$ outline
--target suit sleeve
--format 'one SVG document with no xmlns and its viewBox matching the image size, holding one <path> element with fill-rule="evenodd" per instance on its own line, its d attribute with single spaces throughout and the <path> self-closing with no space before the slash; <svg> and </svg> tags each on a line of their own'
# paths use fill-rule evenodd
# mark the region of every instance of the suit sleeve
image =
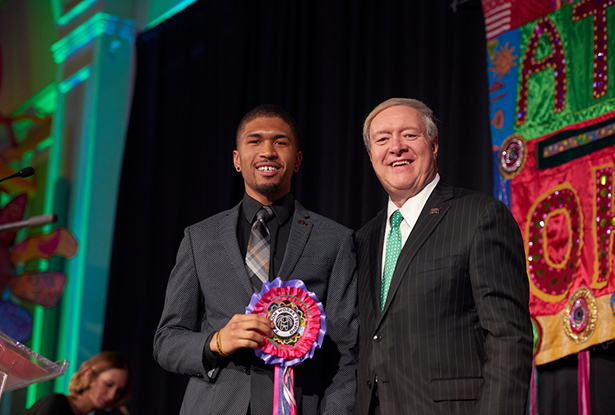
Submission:
<svg viewBox="0 0 615 415">
<path fill-rule="evenodd" d="M 327 320 L 327 333 L 335 347 L 333 352 L 327 351 L 325 366 L 330 369 L 325 383 L 327 385 L 321 405 L 321 414 L 350 414 L 354 412 L 357 360 L 358 325 L 356 259 L 354 236 L 351 232 L 348 232 L 341 244 L 329 279 L 326 310 Z"/>
<path fill-rule="evenodd" d="M 176 264 L 171 273 L 168 281 L 164 306 L 160 321 L 154 337 L 154 357 L 163 369 L 176 373 L 200 377 L 209 380 L 213 380 L 217 374 L 215 358 L 208 347 L 209 342 L 215 332 L 211 330 L 207 331 L 201 331 L 201 326 L 206 326 L 203 322 L 207 317 L 204 311 L 203 298 L 197 274 L 190 231 L 186 229 L 177 255 Z"/>
<path fill-rule="evenodd" d="M 483 376 L 485 383 L 479 398 L 478 414 L 524 414 L 531 371 L 532 359 L 532 331 L 529 310 L 529 287 L 523 242 L 519 227 L 507 207 L 502 203 L 495 201 L 488 205 L 483 213 L 473 241 L 469 269 L 476 309 L 484 337 L 482 344 L 485 360 Z"/>
</svg>

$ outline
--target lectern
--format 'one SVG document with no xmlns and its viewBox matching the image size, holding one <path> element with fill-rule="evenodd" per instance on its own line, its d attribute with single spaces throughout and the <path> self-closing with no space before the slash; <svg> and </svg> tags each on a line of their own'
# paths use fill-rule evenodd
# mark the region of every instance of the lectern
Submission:
<svg viewBox="0 0 615 415">
<path fill-rule="evenodd" d="M 68 362 L 64 360 L 55 363 L 38 354 L 0 331 L 0 400 L 3 393 L 29 386 L 29 385 L 58 377 L 64 374 L 68 366 Z"/>
</svg>

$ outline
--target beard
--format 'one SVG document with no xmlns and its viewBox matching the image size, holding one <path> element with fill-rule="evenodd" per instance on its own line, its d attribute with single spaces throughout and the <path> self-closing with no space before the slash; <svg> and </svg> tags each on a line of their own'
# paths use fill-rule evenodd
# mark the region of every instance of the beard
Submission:
<svg viewBox="0 0 615 415">
<path fill-rule="evenodd" d="M 268 195 L 275 194 L 279 191 L 280 187 L 280 183 L 267 183 L 265 184 L 259 184 L 255 186 L 255 190 L 259 193 L 264 195 Z"/>
</svg>

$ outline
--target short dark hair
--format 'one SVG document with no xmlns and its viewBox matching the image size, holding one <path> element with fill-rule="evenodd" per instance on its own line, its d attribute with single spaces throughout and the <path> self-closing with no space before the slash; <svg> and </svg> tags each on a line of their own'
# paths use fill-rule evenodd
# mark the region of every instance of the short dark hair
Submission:
<svg viewBox="0 0 615 415">
<path fill-rule="evenodd" d="M 244 129 L 246 124 L 257 118 L 263 117 L 270 118 L 279 118 L 285 122 L 289 126 L 298 146 L 299 144 L 299 133 L 297 124 L 294 118 L 287 112 L 279 106 L 271 104 L 264 104 L 256 107 L 249 111 L 240 121 L 236 133 L 236 146 L 238 145 L 239 139 Z"/>
</svg>

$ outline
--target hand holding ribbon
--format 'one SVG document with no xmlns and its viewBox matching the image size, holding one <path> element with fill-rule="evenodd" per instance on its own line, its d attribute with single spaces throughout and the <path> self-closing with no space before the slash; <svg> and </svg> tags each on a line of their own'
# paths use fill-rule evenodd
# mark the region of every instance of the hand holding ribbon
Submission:
<svg viewBox="0 0 615 415">
<path fill-rule="evenodd" d="M 264 345 L 266 337 L 273 336 L 273 323 L 265 317 L 257 314 L 246 315 L 239 314 L 233 316 L 229 322 L 213 336 L 210 342 L 210 349 L 215 352 L 223 356 L 227 356 L 232 354 L 237 350 L 241 348 L 248 348 L 257 349 Z"/>
</svg>

